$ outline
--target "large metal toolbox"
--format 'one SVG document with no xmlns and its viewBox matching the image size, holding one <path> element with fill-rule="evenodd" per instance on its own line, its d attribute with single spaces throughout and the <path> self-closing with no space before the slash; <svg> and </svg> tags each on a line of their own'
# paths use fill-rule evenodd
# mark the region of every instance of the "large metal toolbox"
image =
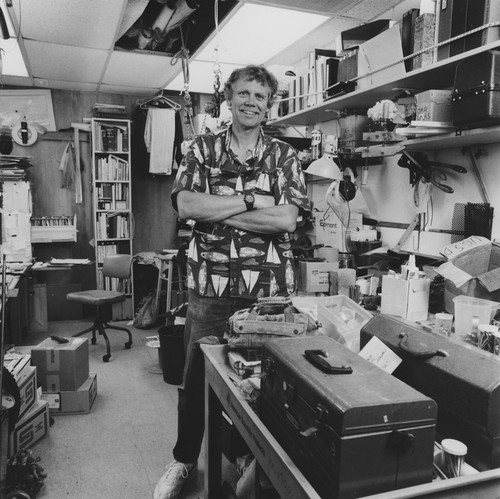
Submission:
<svg viewBox="0 0 500 499">
<path fill-rule="evenodd" d="M 431 333 L 396 318 L 380 314 L 365 324 L 361 330 L 361 348 L 375 335 L 401 357 L 403 361 L 393 374 L 406 383 L 436 401 L 438 405 L 437 439 L 448 438 L 457 438 L 468 445 L 467 463 L 482 471 L 500 466 L 500 358 L 473 346 L 444 336 Z"/>
<path fill-rule="evenodd" d="M 464 128 L 469 128 L 493 125 L 500 123 L 500 50 L 490 50 L 465 59 L 457 64 L 452 97 L 452 107 L 453 123 Z"/>
<path fill-rule="evenodd" d="M 329 337 L 320 336 L 272 340 L 264 346 L 262 363 L 264 372 L 261 388 L 260 417 L 273 435 L 321 496 L 330 499 L 354 498 L 432 481 L 433 470 L 433 450 L 437 409 L 435 402 L 372 364 Z M 339 370 L 352 373 L 330 374 L 313 365 L 306 357 L 306 350 L 314 362 L 328 361 L 332 366 L 345 366 Z M 316 352 L 328 354 L 326 358 Z"/>
</svg>

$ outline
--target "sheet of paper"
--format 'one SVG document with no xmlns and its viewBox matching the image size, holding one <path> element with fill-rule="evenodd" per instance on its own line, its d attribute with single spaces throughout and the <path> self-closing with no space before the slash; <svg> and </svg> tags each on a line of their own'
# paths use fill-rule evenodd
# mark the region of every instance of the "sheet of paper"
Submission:
<svg viewBox="0 0 500 499">
<path fill-rule="evenodd" d="M 376 337 L 372 337 L 359 353 L 359 355 L 390 374 L 395 370 L 402 361 L 403 360 L 390 349 L 380 340 Z"/>
</svg>

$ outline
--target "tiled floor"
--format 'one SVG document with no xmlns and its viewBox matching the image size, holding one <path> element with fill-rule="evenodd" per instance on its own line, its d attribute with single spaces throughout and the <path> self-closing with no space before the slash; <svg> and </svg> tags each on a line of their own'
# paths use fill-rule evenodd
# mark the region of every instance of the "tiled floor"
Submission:
<svg viewBox="0 0 500 499">
<path fill-rule="evenodd" d="M 171 459 L 171 450 L 175 442 L 177 426 L 177 386 L 164 383 L 160 368 L 158 350 L 147 347 L 147 337 L 156 335 L 157 329 L 142 330 L 131 328 L 134 344 L 130 350 L 124 350 L 125 333 L 117 331 L 109 333 L 113 355 L 108 363 L 101 362 L 105 349 L 103 340 L 99 337 L 97 345 L 90 345 L 90 371 L 97 373 L 97 397 L 90 414 L 80 415 L 56 416 L 47 437 L 33 447 L 33 453 L 41 459 L 40 463 L 47 474 L 44 485 L 37 497 L 41 499 L 122 499 L 151 499 L 155 485 L 165 466 Z M 24 343 L 28 345 L 35 345 L 51 334 L 69 336 L 85 328 L 88 323 L 79 321 L 50 322 L 48 333 L 30 334 Z M 203 453 L 199 461 L 200 471 L 197 478 L 187 485 L 181 495 L 182 499 L 203 498 Z M 234 470 L 226 465 L 226 476 L 230 477 Z"/>
</svg>

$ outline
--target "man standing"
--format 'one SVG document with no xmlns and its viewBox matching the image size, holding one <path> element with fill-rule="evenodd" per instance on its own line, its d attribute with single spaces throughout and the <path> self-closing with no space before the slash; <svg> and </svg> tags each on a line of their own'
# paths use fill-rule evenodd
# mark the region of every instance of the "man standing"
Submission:
<svg viewBox="0 0 500 499">
<path fill-rule="evenodd" d="M 267 111 L 272 105 L 278 86 L 276 78 L 263 67 L 253 65 L 233 71 L 225 85 L 225 98 L 232 115 L 232 124 L 221 132 L 199 136 L 191 144 L 179 169 L 172 193 L 172 201 L 181 218 L 195 220 L 193 235 L 189 245 L 187 269 L 188 304 L 185 332 L 186 363 L 182 385 L 179 389 L 177 441 L 173 451 L 174 461 L 168 465 L 155 490 L 154 499 L 176 499 L 184 484 L 195 474 L 204 433 L 204 378 L 193 369 L 192 357 L 193 345 L 206 335 L 222 337 L 228 319 L 235 311 L 249 307 L 260 297 L 290 295 L 295 289 L 295 272 L 291 247 L 290 233 L 295 232 L 297 220 L 310 212 L 303 172 L 294 149 L 284 142 L 265 135 L 261 127 Z"/>
</svg>

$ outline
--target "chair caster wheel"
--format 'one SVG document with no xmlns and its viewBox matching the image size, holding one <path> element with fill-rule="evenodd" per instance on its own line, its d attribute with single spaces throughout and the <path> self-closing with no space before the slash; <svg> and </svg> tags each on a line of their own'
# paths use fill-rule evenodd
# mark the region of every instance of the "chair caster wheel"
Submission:
<svg viewBox="0 0 500 499">
<path fill-rule="evenodd" d="M 97 341 L 96 339 L 92 338 L 91 341 L 92 345 L 96 345 Z"/>
<path fill-rule="evenodd" d="M 125 349 L 130 349 L 132 345 L 132 342 L 130 341 L 128 342 L 126 342 L 125 345 Z"/>
<path fill-rule="evenodd" d="M 14 490 L 9 492 L 8 491 L 6 498 L 9 499 L 31 499 L 32 497 L 31 495 L 23 491 L 19 490 Z"/>
<path fill-rule="evenodd" d="M 110 354 L 105 354 L 107 355 L 103 355 L 102 360 L 103 358 L 103 362 L 109 362 L 109 360 L 111 356 Z"/>
</svg>

